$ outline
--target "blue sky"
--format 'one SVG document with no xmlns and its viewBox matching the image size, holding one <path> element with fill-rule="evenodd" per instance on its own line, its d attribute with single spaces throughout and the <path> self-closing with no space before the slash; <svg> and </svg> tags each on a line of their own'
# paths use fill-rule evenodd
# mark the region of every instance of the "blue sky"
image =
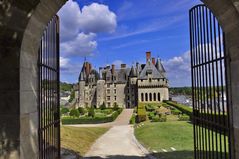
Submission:
<svg viewBox="0 0 239 159">
<path fill-rule="evenodd" d="M 145 63 L 145 51 L 152 51 L 152 56 L 161 58 L 165 67 L 170 82 L 170 86 L 188 86 L 191 84 L 190 75 L 189 37 L 188 23 L 188 13 L 189 9 L 200 2 L 199 0 L 115 0 L 76 0 L 78 1 L 69 0 L 58 13 L 60 17 L 61 53 L 61 81 L 70 82 L 72 83 L 77 82 L 80 70 L 85 57 L 91 62 L 96 69 L 100 66 L 114 63 L 118 66 L 122 63 L 126 63 L 129 67 L 137 61 L 141 63 Z"/>
</svg>

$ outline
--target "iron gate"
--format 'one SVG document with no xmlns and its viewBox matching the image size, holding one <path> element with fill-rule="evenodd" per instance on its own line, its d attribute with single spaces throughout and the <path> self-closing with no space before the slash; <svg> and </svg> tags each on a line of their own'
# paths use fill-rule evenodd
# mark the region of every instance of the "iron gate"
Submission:
<svg viewBox="0 0 239 159">
<path fill-rule="evenodd" d="M 42 37 L 40 46 L 39 51 L 39 61 L 38 65 L 39 71 L 39 110 L 38 108 L 39 116 L 39 159 L 60 159 L 60 124 L 59 101 L 59 23 L 58 16 L 54 16 L 52 20 L 48 24 L 46 28 Z"/>
<path fill-rule="evenodd" d="M 192 80 L 193 106 L 194 138 L 195 159 L 226 159 L 231 158 L 230 149 L 229 113 L 229 103 L 228 101 L 226 69 L 225 68 L 226 62 L 224 34 L 216 18 L 208 8 L 204 5 L 197 5 L 190 10 L 190 24 L 191 58 Z"/>
</svg>

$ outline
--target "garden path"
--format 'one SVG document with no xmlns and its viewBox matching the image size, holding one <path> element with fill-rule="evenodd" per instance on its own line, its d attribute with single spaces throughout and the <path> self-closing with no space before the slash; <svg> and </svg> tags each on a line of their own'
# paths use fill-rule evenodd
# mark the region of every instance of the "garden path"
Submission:
<svg viewBox="0 0 239 159">
<path fill-rule="evenodd" d="M 118 158 L 127 159 L 141 158 L 145 158 L 146 154 L 148 154 L 148 151 L 139 144 L 134 135 L 134 129 L 132 125 L 129 125 L 129 121 L 133 111 L 132 109 L 124 109 L 123 111 L 117 119 L 113 122 L 109 124 L 106 125 L 111 126 L 112 126 L 108 132 L 107 132 L 98 139 L 96 141 L 92 146 L 91 148 L 85 156 L 85 158 Z"/>
</svg>

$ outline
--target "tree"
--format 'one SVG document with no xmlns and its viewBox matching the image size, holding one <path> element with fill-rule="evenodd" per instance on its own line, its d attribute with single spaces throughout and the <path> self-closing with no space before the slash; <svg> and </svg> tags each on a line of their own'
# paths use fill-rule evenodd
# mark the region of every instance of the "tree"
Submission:
<svg viewBox="0 0 239 159">
<path fill-rule="evenodd" d="M 72 102 L 75 97 L 75 93 L 76 92 L 72 91 L 70 96 L 70 100 L 69 98 L 68 102 Z"/>
<path fill-rule="evenodd" d="M 62 115 L 68 113 L 69 111 L 69 109 L 67 108 L 61 108 L 61 113 Z"/>
<path fill-rule="evenodd" d="M 94 118 L 95 116 L 95 112 L 94 107 L 91 107 L 90 109 L 89 107 L 88 116 Z"/>
<path fill-rule="evenodd" d="M 80 115 L 84 115 L 86 112 L 84 108 L 83 107 L 79 107 L 78 110 L 80 114 Z"/>
<path fill-rule="evenodd" d="M 72 109 L 70 112 L 70 116 L 75 117 L 77 117 L 77 119 L 80 115 L 79 111 L 76 109 Z"/>
<path fill-rule="evenodd" d="M 102 110 L 106 109 L 106 106 L 104 101 L 100 106 L 101 111 Z"/>
<path fill-rule="evenodd" d="M 120 108 L 119 107 L 118 104 L 115 102 L 114 101 L 113 110 L 116 111 Z"/>
</svg>

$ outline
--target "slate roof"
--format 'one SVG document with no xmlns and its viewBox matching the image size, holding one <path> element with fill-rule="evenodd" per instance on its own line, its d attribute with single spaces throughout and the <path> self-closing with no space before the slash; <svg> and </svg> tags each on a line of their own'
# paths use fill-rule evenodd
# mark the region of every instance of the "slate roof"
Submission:
<svg viewBox="0 0 239 159">
<path fill-rule="evenodd" d="M 156 67 L 159 71 L 160 72 L 165 73 L 166 72 L 162 64 L 160 59 L 158 58 L 156 63 Z"/>
<path fill-rule="evenodd" d="M 148 61 L 144 67 L 140 74 L 139 79 L 147 79 L 148 75 L 148 74 L 152 74 L 152 78 L 157 78 L 155 79 L 160 78 L 164 78 L 164 76 L 159 72 L 155 66 L 156 65 L 153 65 L 151 61 Z"/>
</svg>

